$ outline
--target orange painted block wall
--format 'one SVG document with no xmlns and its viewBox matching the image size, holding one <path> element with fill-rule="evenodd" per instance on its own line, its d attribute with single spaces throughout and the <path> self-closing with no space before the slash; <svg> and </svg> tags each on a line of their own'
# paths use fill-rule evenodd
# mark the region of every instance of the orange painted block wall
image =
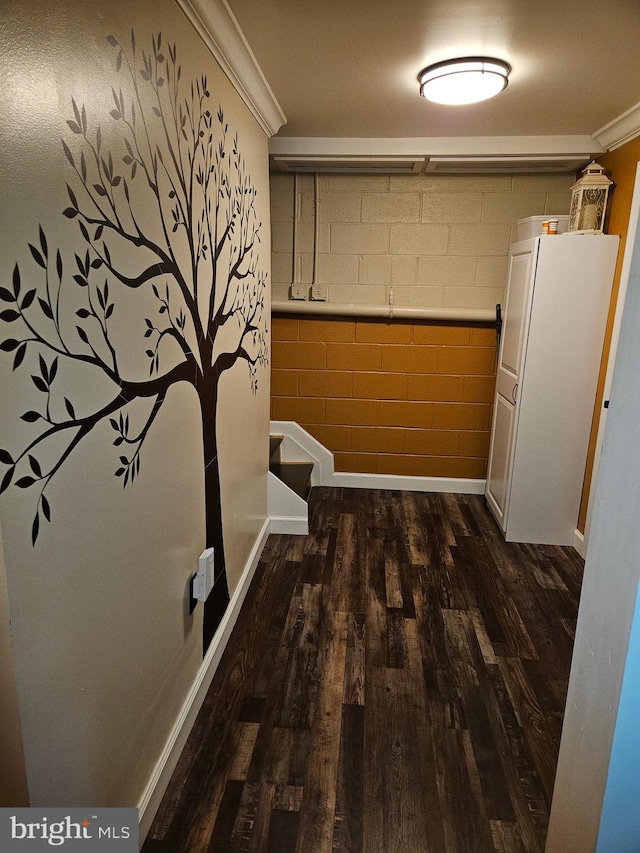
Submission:
<svg viewBox="0 0 640 853">
<path fill-rule="evenodd" d="M 444 477 L 485 478 L 495 380 L 496 338 L 494 329 L 488 326 L 414 322 L 275 316 L 272 325 L 272 420 L 294 420 L 334 453 L 336 471 Z"/>
</svg>

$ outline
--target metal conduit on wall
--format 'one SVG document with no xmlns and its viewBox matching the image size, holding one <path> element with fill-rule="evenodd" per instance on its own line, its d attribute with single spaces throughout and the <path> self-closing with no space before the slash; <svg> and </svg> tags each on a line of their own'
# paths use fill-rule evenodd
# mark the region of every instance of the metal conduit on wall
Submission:
<svg viewBox="0 0 640 853">
<path fill-rule="evenodd" d="M 376 305 L 348 303 L 327 303 L 321 298 L 313 298 L 318 284 L 319 240 L 319 186 L 318 173 L 314 173 L 314 221 L 313 272 L 311 285 L 312 301 L 308 302 L 298 294 L 301 285 L 298 281 L 297 264 L 297 234 L 299 210 L 298 193 L 298 174 L 294 172 L 293 248 L 292 284 L 291 289 L 293 295 L 290 300 L 273 300 L 271 308 L 273 314 L 291 314 L 323 316 L 331 316 L 417 320 L 429 320 L 447 322 L 496 323 L 496 311 L 492 309 L 475 309 L 433 307 L 395 306 L 393 299 L 393 287 L 389 291 L 389 300 L 387 305 Z"/>
</svg>

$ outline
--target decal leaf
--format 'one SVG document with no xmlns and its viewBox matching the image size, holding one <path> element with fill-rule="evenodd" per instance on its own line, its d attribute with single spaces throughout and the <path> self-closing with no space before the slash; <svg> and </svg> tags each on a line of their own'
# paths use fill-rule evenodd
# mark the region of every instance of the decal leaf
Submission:
<svg viewBox="0 0 640 853">
<path fill-rule="evenodd" d="M 20 305 L 20 309 L 23 311 L 29 308 L 33 302 L 36 293 L 36 289 L 34 288 L 26 292 Z"/>
<path fill-rule="evenodd" d="M 36 482 L 35 478 L 29 476 L 25 476 L 16 481 L 15 485 L 19 488 L 24 489 L 28 488 Z"/>
<path fill-rule="evenodd" d="M 75 162 L 72 153 L 64 140 L 61 140 L 63 150 L 67 159 L 72 167 L 75 167 Z"/>
<path fill-rule="evenodd" d="M 15 469 L 12 465 L 8 470 L 4 476 L 0 485 L 0 494 L 2 494 L 11 484 L 13 476 Z"/>
<path fill-rule="evenodd" d="M 43 298 L 39 297 L 38 300 L 41 309 L 47 318 L 53 319 L 53 312 L 50 305 Z"/>
<path fill-rule="evenodd" d="M 20 345 L 16 352 L 13 365 L 14 372 L 20 365 L 24 359 L 25 353 L 26 355 L 27 346 L 26 342 Z"/>
<path fill-rule="evenodd" d="M 75 410 L 71 402 L 68 398 L 64 397 L 64 401 L 66 409 L 70 417 L 74 420 L 76 419 L 76 415 Z"/>
<path fill-rule="evenodd" d="M 41 495 L 41 502 L 43 514 L 48 523 L 51 521 L 51 516 L 50 505 L 47 499 L 44 495 Z"/>
<path fill-rule="evenodd" d="M 47 243 L 44 232 L 40 225 L 39 230 L 40 243 L 43 256 L 46 258 L 48 257 L 48 248 Z"/>
<path fill-rule="evenodd" d="M 40 465 L 37 459 L 33 455 L 29 455 L 28 458 L 31 468 L 36 477 L 40 478 L 42 477 L 42 473 Z"/>
<path fill-rule="evenodd" d="M 39 391 L 46 393 L 49 391 L 48 387 L 44 380 L 40 377 L 36 375 L 32 375 L 31 378 L 34 384 Z"/>
<path fill-rule="evenodd" d="M 16 300 L 18 297 L 20 292 L 21 284 L 20 274 L 18 265 L 16 264 L 14 268 L 13 277 L 13 289 Z"/>
<path fill-rule="evenodd" d="M 44 269 L 46 269 L 46 263 L 40 252 L 36 247 L 31 244 L 28 244 L 30 250 L 33 257 L 38 265 Z"/>
</svg>

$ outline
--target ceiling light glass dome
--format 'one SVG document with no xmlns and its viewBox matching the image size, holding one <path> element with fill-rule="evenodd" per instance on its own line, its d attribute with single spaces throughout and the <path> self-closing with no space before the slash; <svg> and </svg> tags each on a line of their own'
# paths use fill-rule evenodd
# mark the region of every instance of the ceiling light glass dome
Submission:
<svg viewBox="0 0 640 853">
<path fill-rule="evenodd" d="M 467 57 L 458 59 L 444 61 L 429 66 L 418 74 L 420 85 L 420 94 L 429 100 L 438 104 L 457 105 L 475 103 L 495 96 L 506 88 L 511 66 L 502 60 L 479 57 Z"/>
</svg>

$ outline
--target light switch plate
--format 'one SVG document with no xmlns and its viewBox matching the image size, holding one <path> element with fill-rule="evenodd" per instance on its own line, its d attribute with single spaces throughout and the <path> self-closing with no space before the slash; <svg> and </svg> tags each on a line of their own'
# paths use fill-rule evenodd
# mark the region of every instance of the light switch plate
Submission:
<svg viewBox="0 0 640 853">
<path fill-rule="evenodd" d="M 198 571 L 193 580 L 192 592 L 194 598 L 200 601 L 205 601 L 213 588 L 214 582 L 214 548 L 208 548 L 200 555 L 198 563 Z"/>
</svg>

